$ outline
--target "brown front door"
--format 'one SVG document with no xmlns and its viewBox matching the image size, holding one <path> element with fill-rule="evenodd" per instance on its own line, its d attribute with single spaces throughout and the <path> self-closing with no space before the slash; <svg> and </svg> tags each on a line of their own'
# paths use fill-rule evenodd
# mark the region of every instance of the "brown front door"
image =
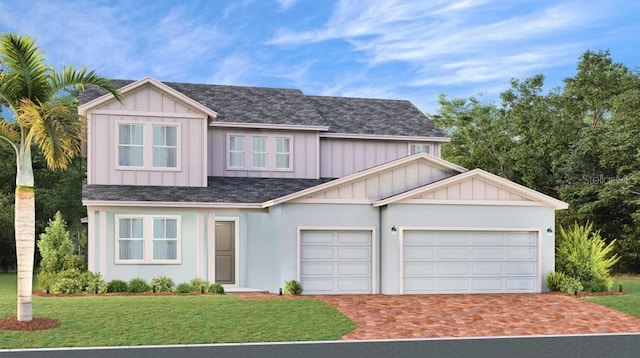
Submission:
<svg viewBox="0 0 640 358">
<path fill-rule="evenodd" d="M 224 221 L 215 223 L 215 282 L 223 284 L 235 284 L 235 222 L 229 221 L 230 222 Z"/>
</svg>

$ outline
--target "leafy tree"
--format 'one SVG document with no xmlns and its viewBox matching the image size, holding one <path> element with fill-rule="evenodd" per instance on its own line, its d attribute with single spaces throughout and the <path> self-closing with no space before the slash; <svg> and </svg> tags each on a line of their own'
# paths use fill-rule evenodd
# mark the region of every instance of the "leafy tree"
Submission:
<svg viewBox="0 0 640 358">
<path fill-rule="evenodd" d="M 63 218 L 61 213 L 57 212 L 54 218 L 49 224 L 44 233 L 40 235 L 40 240 L 37 245 L 42 258 L 40 264 L 40 271 L 46 273 L 57 273 L 69 268 L 69 263 L 73 261 L 73 257 L 76 251 L 70 237 L 66 223 Z"/>
<path fill-rule="evenodd" d="M 83 124 L 78 115 L 76 108 L 76 100 L 68 95 L 70 90 L 82 90 L 85 85 L 94 85 L 102 88 L 113 94 L 118 99 L 122 99 L 116 87 L 107 79 L 85 68 L 78 70 L 71 66 L 67 66 L 58 71 L 47 65 L 44 56 L 33 38 L 10 33 L 2 33 L 0 37 L 0 102 L 13 116 L 13 122 L 0 117 L 0 142 L 7 144 L 13 149 L 16 159 L 15 228 L 18 280 L 17 320 L 22 321 L 32 321 L 32 289 L 35 243 L 35 202 L 34 179 L 32 159 L 32 144 L 37 146 L 42 152 L 48 168 L 53 169 L 66 169 L 74 156 L 80 151 Z"/>
</svg>

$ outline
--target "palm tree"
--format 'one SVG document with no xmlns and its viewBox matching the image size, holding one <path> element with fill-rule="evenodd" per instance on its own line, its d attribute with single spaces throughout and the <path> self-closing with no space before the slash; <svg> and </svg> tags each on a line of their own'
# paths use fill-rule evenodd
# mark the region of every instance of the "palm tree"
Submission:
<svg viewBox="0 0 640 358">
<path fill-rule="evenodd" d="M 58 72 L 46 64 L 46 60 L 33 38 L 9 33 L 1 33 L 0 38 L 0 104 L 11 113 L 12 119 L 5 119 L 0 115 L 0 142 L 8 143 L 16 153 L 15 232 L 18 276 L 17 309 L 17 320 L 22 321 L 32 321 L 32 291 L 35 239 L 35 198 L 31 151 L 33 145 L 37 145 L 43 155 L 50 170 L 66 169 L 73 157 L 79 152 L 82 140 L 84 123 L 77 113 L 75 100 L 70 94 L 84 89 L 84 85 L 95 85 L 113 94 L 118 101 L 122 98 L 117 88 L 107 79 L 85 68 L 78 70 L 71 66 L 66 66 Z"/>
</svg>

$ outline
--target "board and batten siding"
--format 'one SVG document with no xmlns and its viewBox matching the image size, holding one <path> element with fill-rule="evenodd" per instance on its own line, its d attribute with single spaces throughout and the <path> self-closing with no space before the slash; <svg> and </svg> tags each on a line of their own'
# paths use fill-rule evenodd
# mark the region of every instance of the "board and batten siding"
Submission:
<svg viewBox="0 0 640 358">
<path fill-rule="evenodd" d="M 432 199 L 461 200 L 491 200 L 495 201 L 499 200 L 510 201 L 531 201 L 531 200 L 511 191 L 504 189 L 480 179 L 472 178 L 467 180 L 449 185 L 443 188 L 433 191 L 411 198 L 412 199 L 421 199 L 425 200 Z"/>
<path fill-rule="evenodd" d="M 386 163 L 409 155 L 409 145 L 410 141 L 392 140 L 351 139 L 339 138 L 321 138 L 320 143 L 320 177 L 327 178 L 338 178 L 355 173 L 362 170 Z M 431 143 L 432 155 L 440 157 L 440 143 Z"/>
<path fill-rule="evenodd" d="M 281 131 L 238 128 L 225 128 L 217 127 L 208 129 L 208 176 L 237 177 L 260 177 L 283 178 L 300 178 L 313 179 L 318 178 L 317 160 L 318 156 L 318 136 L 316 132 L 296 131 Z M 292 166 L 291 170 L 257 170 L 250 168 L 251 164 L 245 161 L 246 169 L 228 169 L 228 138 L 231 135 L 245 136 L 245 152 L 252 151 L 251 136 L 264 136 L 269 138 L 268 162 L 274 159 L 275 137 L 291 137 L 291 154 Z"/>
<path fill-rule="evenodd" d="M 193 186 L 206 186 L 206 138 L 204 134 L 208 125 L 203 113 L 199 119 L 199 113 L 172 97 L 149 86 L 146 86 L 126 96 L 122 104 L 115 101 L 109 102 L 88 112 L 88 135 L 90 139 L 88 146 L 88 184 L 121 185 Z M 117 160 L 118 150 L 117 146 L 118 136 L 117 123 L 158 123 L 177 124 L 179 128 L 179 170 L 146 169 L 117 169 Z M 145 138 L 145 145 L 151 145 L 152 138 Z"/>
</svg>

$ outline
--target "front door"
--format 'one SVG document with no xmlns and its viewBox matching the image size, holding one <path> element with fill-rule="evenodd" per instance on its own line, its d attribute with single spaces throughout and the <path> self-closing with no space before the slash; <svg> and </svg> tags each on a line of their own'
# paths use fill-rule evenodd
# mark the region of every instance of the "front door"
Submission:
<svg viewBox="0 0 640 358">
<path fill-rule="evenodd" d="M 235 254 L 236 250 L 235 245 L 235 221 L 220 221 L 215 223 L 215 282 L 222 284 L 235 284 Z"/>
</svg>

